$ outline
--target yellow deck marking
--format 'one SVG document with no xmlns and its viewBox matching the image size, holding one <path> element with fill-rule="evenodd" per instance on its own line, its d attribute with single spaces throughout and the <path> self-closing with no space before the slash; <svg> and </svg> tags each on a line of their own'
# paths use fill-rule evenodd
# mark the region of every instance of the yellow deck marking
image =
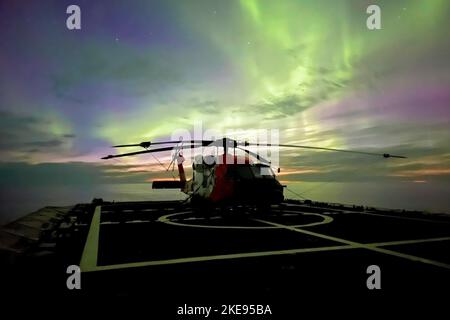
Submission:
<svg viewBox="0 0 450 320">
<path fill-rule="evenodd" d="M 352 246 L 356 248 L 361 248 L 366 249 L 377 252 L 386 254 L 413 261 L 420 262 L 448 269 L 450 269 L 450 265 L 437 261 L 398 252 L 382 248 L 380 248 L 370 244 L 365 244 L 352 241 L 331 236 L 326 235 L 311 231 L 302 229 L 288 225 L 284 225 L 272 222 L 259 219 L 254 219 L 254 220 L 271 225 L 285 228 L 292 231 L 301 233 L 325 239 L 341 243 Z"/>
<path fill-rule="evenodd" d="M 305 248 L 271 251 L 267 251 L 243 253 L 229 254 L 208 256 L 204 256 L 181 258 L 162 260 L 149 261 L 132 263 L 110 265 L 104 266 L 98 266 L 93 270 L 86 270 L 89 271 L 99 271 L 119 269 L 128 268 L 174 264 L 198 262 L 202 262 L 218 260 L 226 260 L 244 258 L 264 257 L 265 256 L 282 255 L 312 252 L 339 250 L 353 249 L 353 247 L 349 245 L 340 245 L 338 246 L 334 246 L 311 248 Z"/>
<path fill-rule="evenodd" d="M 426 219 L 422 218 L 406 217 L 402 216 L 398 216 L 382 214 L 366 212 L 360 212 L 360 214 L 385 217 L 397 219 L 411 220 L 415 221 L 419 221 L 431 223 L 445 224 L 449 224 L 450 222 L 448 221 L 439 221 Z"/>
<path fill-rule="evenodd" d="M 289 249 L 285 250 L 252 252 L 218 255 L 180 258 L 120 264 L 101 266 L 97 266 L 97 262 L 99 238 L 100 226 L 101 206 L 97 206 L 92 219 L 87 239 L 80 263 L 80 267 L 83 272 L 110 270 L 140 267 L 199 262 L 204 262 L 218 260 L 224 260 L 261 257 L 269 256 L 329 251 L 355 249 L 362 248 L 403 258 L 410 260 L 434 265 L 450 269 L 450 265 L 435 261 L 380 248 L 381 246 L 398 245 L 450 240 L 450 237 L 406 240 L 383 242 L 364 244 L 321 234 L 307 230 L 300 229 L 296 226 L 284 225 L 268 221 L 255 219 L 263 223 L 270 224 L 272 228 L 282 228 L 342 243 L 344 245 L 307 248 Z M 169 220 L 170 224 L 178 225 Z M 164 217 L 168 218 L 168 214 Z M 331 217 L 323 216 L 327 218 Z"/>
<path fill-rule="evenodd" d="M 371 243 L 370 245 L 375 246 L 389 246 L 400 245 L 409 244 L 424 243 L 442 241 L 449 241 L 450 237 L 441 237 L 437 238 L 418 239 L 408 240 L 400 240 L 396 241 L 384 242 Z"/>
<path fill-rule="evenodd" d="M 98 248 L 99 238 L 100 224 L 101 206 L 97 206 L 93 215 L 89 231 L 81 259 L 80 266 L 81 271 L 93 271 L 97 266 Z"/>
<path fill-rule="evenodd" d="M 351 245 L 340 245 L 338 246 L 330 246 L 310 248 L 286 249 L 288 250 L 269 251 L 255 252 L 231 254 L 207 256 L 191 257 L 149 261 L 102 266 L 98 266 L 89 270 L 81 270 L 86 271 L 99 271 L 120 269 L 138 267 L 155 266 L 162 265 L 211 261 L 218 260 L 224 260 L 244 258 L 251 258 L 268 256 L 292 254 L 317 252 L 342 250 L 357 249 L 358 247 Z M 363 244 L 361 245 L 372 246 L 382 246 L 397 245 L 418 243 L 450 240 L 450 237 L 444 237 L 440 238 L 421 239 L 398 241 Z"/>
</svg>

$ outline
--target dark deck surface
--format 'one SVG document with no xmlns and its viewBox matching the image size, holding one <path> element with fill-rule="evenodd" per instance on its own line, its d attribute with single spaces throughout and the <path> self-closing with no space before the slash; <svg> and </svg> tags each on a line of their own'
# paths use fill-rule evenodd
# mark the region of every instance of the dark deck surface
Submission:
<svg viewBox="0 0 450 320">
<path fill-rule="evenodd" d="M 218 210 L 196 211 L 178 202 L 106 203 L 98 206 L 88 205 L 75 207 L 72 213 L 74 225 L 69 233 L 60 237 L 52 254 L 40 255 L 36 248 L 32 254 L 22 258 L 16 258 L 9 282 L 13 291 L 34 293 L 43 291 L 50 295 L 107 296 L 139 296 L 177 304 L 195 301 L 229 303 L 267 303 L 271 301 L 291 301 L 309 299 L 316 297 L 386 297 L 439 295 L 450 287 L 450 216 L 444 215 L 382 210 L 292 201 L 266 212 L 222 212 Z M 82 290 L 75 292 L 65 289 L 65 268 L 70 264 L 80 265 L 82 270 Z M 367 269 L 371 265 L 378 265 L 381 271 L 381 290 L 369 290 L 366 285 Z M 31 265 L 34 271 L 26 272 Z"/>
</svg>

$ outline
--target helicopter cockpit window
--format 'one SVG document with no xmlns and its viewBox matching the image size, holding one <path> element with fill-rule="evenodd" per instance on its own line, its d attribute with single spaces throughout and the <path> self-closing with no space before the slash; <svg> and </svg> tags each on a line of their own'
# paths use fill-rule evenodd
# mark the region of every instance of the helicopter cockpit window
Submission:
<svg viewBox="0 0 450 320">
<path fill-rule="evenodd" d="M 251 165 L 245 164 L 247 165 L 233 165 L 229 166 L 227 175 L 231 177 L 245 179 L 253 179 L 270 178 L 274 178 L 274 174 L 270 167 L 266 166 L 257 166 Z"/>
<path fill-rule="evenodd" d="M 255 165 L 257 166 L 252 166 L 252 170 L 256 178 L 274 178 L 275 176 L 274 172 L 272 170 L 269 166 L 261 165 Z"/>
</svg>

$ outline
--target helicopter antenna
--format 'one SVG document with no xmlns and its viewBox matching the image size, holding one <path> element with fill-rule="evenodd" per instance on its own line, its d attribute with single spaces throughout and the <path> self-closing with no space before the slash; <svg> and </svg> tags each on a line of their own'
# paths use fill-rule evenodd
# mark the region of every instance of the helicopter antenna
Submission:
<svg viewBox="0 0 450 320">
<path fill-rule="evenodd" d="M 175 160 L 178 156 L 178 154 L 182 148 L 183 146 L 183 142 L 182 137 L 179 138 L 180 144 L 179 146 L 178 144 L 174 147 L 174 151 L 175 151 L 171 161 L 168 167 L 168 171 L 169 170 L 171 166 L 172 166 L 172 171 L 174 170 L 174 164 Z"/>
</svg>

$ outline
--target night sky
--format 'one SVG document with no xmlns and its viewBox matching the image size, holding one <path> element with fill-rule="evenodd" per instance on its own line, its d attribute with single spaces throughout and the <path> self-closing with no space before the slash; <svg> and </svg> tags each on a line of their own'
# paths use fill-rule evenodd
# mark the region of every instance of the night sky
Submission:
<svg viewBox="0 0 450 320">
<path fill-rule="evenodd" d="M 143 182 L 154 176 L 164 176 L 158 163 L 150 155 L 101 163 L 100 156 L 117 152 L 109 147 L 114 144 L 166 139 L 178 128 L 192 129 L 194 122 L 202 121 L 206 130 L 248 129 L 241 138 L 250 140 L 255 129 L 280 129 L 280 142 L 318 146 L 404 154 L 408 159 L 382 159 L 343 154 L 297 150 L 281 150 L 282 181 L 374 182 L 400 184 L 405 187 L 421 184 L 429 188 L 450 189 L 450 2 L 445 0 L 411 1 L 259 1 L 253 0 L 231 1 L 2 1 L 0 6 L 0 140 L 2 188 L 18 188 L 28 185 Z M 382 30 L 369 31 L 366 26 L 366 7 L 373 2 L 381 7 Z M 74 3 L 81 7 L 82 30 L 69 31 L 66 27 L 66 7 Z M 163 162 L 169 158 L 169 154 L 157 155 Z"/>
</svg>

